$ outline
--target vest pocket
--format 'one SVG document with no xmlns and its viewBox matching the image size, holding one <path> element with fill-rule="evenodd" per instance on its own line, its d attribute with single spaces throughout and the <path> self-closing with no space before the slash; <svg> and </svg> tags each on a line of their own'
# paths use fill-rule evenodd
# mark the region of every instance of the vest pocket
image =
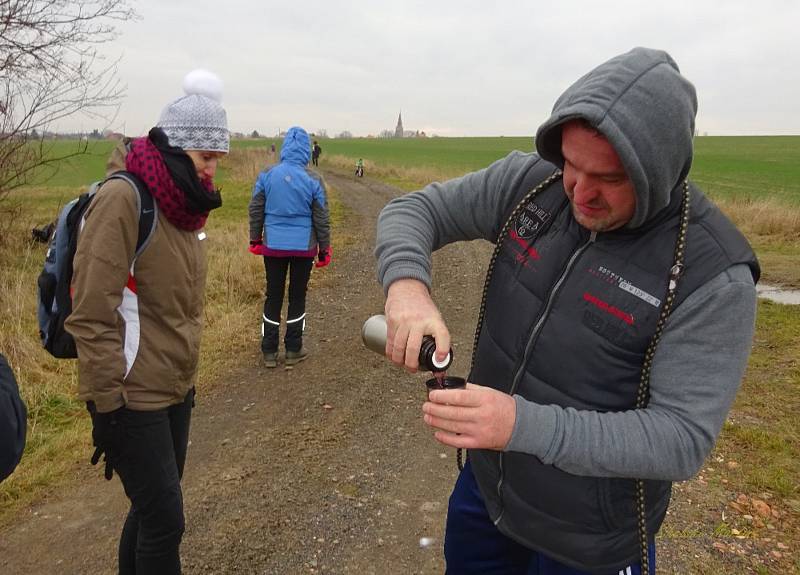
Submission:
<svg viewBox="0 0 800 575">
<path fill-rule="evenodd" d="M 562 471 L 551 465 L 542 464 L 536 457 L 510 452 L 506 454 L 504 469 L 503 494 L 504 501 L 511 502 L 521 516 L 528 514 L 539 518 L 536 522 L 540 525 L 557 525 L 569 531 L 603 533 L 608 531 L 604 514 L 599 508 L 601 480 L 595 478 L 575 475 Z"/>
<path fill-rule="evenodd" d="M 629 528 L 636 523 L 635 481 L 631 479 L 613 479 L 603 478 L 598 480 L 598 492 L 601 515 L 606 525 L 609 530 L 618 530 L 624 528 Z"/>
</svg>

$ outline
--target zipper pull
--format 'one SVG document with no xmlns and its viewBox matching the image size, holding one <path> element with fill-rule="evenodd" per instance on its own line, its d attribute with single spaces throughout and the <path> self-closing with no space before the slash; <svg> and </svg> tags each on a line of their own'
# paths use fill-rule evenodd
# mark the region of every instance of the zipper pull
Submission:
<svg viewBox="0 0 800 575">
<path fill-rule="evenodd" d="M 670 269 L 669 291 L 673 291 L 676 289 L 678 280 L 683 273 L 684 267 L 682 263 L 677 263 Z"/>
</svg>

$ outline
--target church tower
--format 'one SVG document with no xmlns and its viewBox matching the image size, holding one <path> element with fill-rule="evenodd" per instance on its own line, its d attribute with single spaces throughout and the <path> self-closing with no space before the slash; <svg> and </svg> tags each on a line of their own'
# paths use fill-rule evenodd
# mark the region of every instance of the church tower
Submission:
<svg viewBox="0 0 800 575">
<path fill-rule="evenodd" d="M 401 112 L 398 116 L 398 119 L 397 124 L 395 130 L 395 138 L 403 138 L 404 131 L 402 121 Z"/>
</svg>

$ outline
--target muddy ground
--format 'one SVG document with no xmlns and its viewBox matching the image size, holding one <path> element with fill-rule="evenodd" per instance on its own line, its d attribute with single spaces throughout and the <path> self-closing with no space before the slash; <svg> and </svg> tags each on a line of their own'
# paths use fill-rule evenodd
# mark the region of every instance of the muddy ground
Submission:
<svg viewBox="0 0 800 575">
<path fill-rule="evenodd" d="M 311 357 L 291 370 L 261 367 L 257 333 L 242 365 L 199 397 L 193 416 L 190 451 L 183 483 L 187 528 L 181 552 L 185 573 L 244 574 L 346 573 L 369 574 L 431 574 L 444 572 L 441 549 L 447 499 L 457 472 L 454 450 L 437 444 L 421 421 L 420 408 L 424 398 L 424 374 L 407 374 L 361 346 L 360 326 L 367 317 L 383 310 L 382 292 L 376 284 L 372 252 L 376 214 L 400 190 L 369 180 L 328 172 L 326 178 L 347 209 L 346 227 L 357 242 L 335 252 L 335 260 L 309 293 L 306 341 Z M 103 481 L 100 470 L 76 461 L 76 482 L 25 512 L 0 533 L 0 574 L 114 574 L 117 538 L 128 506 L 118 480 Z M 455 359 L 451 374 L 466 374 L 489 245 L 476 242 L 447 247 L 435 256 L 435 297 L 453 334 Z M 690 482 L 679 488 L 668 523 L 680 537 L 659 540 L 659 573 L 688 573 L 708 555 L 722 552 L 712 547 L 713 520 L 728 501 L 703 501 L 702 483 Z M 752 561 L 731 551 L 727 573 L 751 572 Z M 430 545 L 421 546 L 421 538 L 430 538 Z"/>
</svg>

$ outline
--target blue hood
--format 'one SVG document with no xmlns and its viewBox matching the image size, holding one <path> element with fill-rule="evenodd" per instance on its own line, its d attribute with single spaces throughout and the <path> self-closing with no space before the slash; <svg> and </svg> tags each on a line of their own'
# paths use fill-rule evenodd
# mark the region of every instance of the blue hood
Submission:
<svg viewBox="0 0 800 575">
<path fill-rule="evenodd" d="M 281 161 L 302 166 L 306 166 L 311 158 L 310 139 L 308 134 L 302 127 L 291 127 L 288 131 L 284 139 L 281 149 Z"/>
</svg>

